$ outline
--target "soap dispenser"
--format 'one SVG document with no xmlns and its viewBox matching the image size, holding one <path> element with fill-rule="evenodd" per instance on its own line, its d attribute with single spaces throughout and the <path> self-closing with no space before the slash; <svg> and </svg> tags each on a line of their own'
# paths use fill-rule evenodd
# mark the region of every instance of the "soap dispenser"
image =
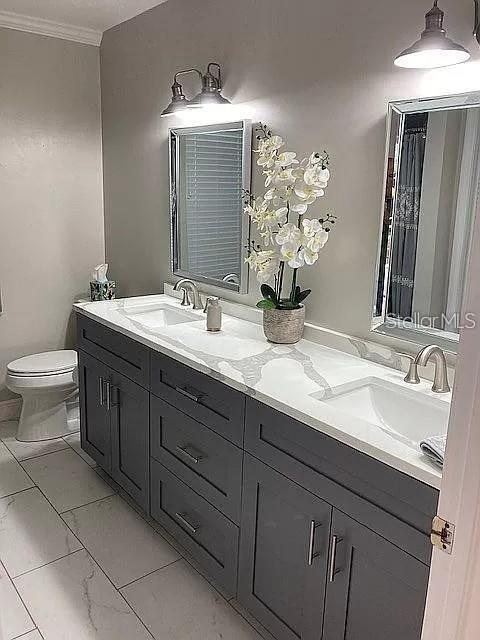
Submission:
<svg viewBox="0 0 480 640">
<path fill-rule="evenodd" d="M 222 317 L 222 311 L 221 306 L 219 303 L 219 297 L 207 297 L 206 306 L 206 327 L 207 331 L 216 332 L 221 331 Z"/>
</svg>

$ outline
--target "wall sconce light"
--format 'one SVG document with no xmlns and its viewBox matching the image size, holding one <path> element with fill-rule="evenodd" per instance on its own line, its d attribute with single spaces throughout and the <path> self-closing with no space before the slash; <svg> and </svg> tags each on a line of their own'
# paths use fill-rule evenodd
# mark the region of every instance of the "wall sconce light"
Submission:
<svg viewBox="0 0 480 640">
<path fill-rule="evenodd" d="M 175 74 L 172 86 L 172 99 L 170 103 L 161 113 L 161 117 L 169 116 L 184 110 L 198 108 L 215 105 L 215 106 L 231 104 L 229 100 L 222 96 L 221 91 L 223 87 L 220 64 L 211 62 L 207 65 L 207 70 L 204 75 L 197 69 L 193 68 L 180 71 Z M 201 90 L 193 99 L 188 100 L 183 92 L 182 86 L 178 81 L 178 76 L 189 73 L 195 73 L 199 76 L 201 83 Z M 211 71 L 216 68 L 216 75 Z"/>
<path fill-rule="evenodd" d="M 447 37 L 443 24 L 445 14 L 438 6 L 438 0 L 435 0 L 433 8 L 425 16 L 426 26 L 419 39 L 410 47 L 406 49 L 396 57 L 394 64 L 399 67 L 425 69 L 454 65 L 467 61 L 470 57 L 470 52 L 461 45 L 454 42 Z M 475 22 L 474 33 L 480 44 L 479 13 L 479 0 L 474 0 L 475 6 Z"/>
</svg>

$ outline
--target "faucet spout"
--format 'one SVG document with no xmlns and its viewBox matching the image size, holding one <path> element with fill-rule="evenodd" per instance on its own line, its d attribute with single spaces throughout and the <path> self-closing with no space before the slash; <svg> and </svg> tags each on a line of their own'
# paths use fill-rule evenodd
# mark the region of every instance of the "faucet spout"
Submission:
<svg viewBox="0 0 480 640">
<path fill-rule="evenodd" d="M 199 292 L 195 284 L 189 279 L 183 278 L 176 283 L 173 288 L 175 292 L 181 289 L 187 292 L 186 298 L 188 302 L 188 292 L 192 293 L 193 299 L 193 309 L 197 310 L 203 308 L 201 297 Z"/>
<path fill-rule="evenodd" d="M 414 363 L 420 366 L 426 366 L 429 360 L 433 359 L 435 366 L 434 378 L 432 387 L 432 391 L 439 393 L 448 393 L 451 389 L 448 381 L 447 368 L 447 364 L 444 352 L 441 348 L 436 345 L 429 345 L 420 350 L 420 351 L 415 358 Z"/>
</svg>

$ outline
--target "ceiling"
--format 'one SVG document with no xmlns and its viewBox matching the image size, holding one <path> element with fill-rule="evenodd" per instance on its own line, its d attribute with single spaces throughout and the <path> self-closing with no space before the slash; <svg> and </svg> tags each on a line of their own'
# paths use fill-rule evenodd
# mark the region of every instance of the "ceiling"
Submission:
<svg viewBox="0 0 480 640">
<path fill-rule="evenodd" d="M 0 0 L 0 26 L 7 27 L 85 42 L 91 40 L 90 44 L 98 44 L 104 31 L 149 9 L 164 2 L 166 0 Z M 70 32 L 73 37 L 68 37 Z"/>
</svg>

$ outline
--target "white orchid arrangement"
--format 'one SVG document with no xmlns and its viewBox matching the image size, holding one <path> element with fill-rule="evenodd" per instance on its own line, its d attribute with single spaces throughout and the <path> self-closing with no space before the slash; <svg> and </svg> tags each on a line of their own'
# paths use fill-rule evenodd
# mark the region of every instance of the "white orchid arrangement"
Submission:
<svg viewBox="0 0 480 640">
<path fill-rule="evenodd" d="M 263 168 L 267 190 L 262 198 L 247 192 L 245 211 L 257 228 L 263 245 L 251 241 L 246 261 L 262 283 L 261 290 L 263 298 L 256 306 L 265 309 L 295 309 L 300 307 L 302 301 L 310 294 L 311 290 L 301 290 L 297 283 L 297 270 L 305 266 L 311 266 L 318 260 L 320 251 L 327 242 L 331 228 L 337 218 L 328 212 L 323 218 L 305 219 L 308 208 L 324 195 L 330 177 L 328 153 L 312 153 L 309 158 L 298 161 L 295 153 L 281 150 L 285 144 L 281 136 L 273 135 L 265 125 L 259 124 L 258 147 L 254 152 L 258 154 L 257 165 Z M 289 298 L 282 297 L 285 280 L 285 264 L 293 270 Z M 267 285 L 271 280 L 274 286 Z"/>
</svg>

